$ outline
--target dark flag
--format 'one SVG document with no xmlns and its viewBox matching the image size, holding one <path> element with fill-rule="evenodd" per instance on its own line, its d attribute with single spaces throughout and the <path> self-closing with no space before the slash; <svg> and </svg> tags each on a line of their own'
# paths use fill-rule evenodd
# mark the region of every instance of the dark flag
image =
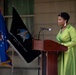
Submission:
<svg viewBox="0 0 76 75">
<path fill-rule="evenodd" d="M 5 23 L 3 15 L 2 15 L 0 11 L 0 53 L 1 65 L 4 66 L 12 66 L 12 63 L 10 58 L 7 53 L 10 45 L 9 45 L 7 41 L 8 39 L 8 31 L 6 26 Z"/>
<path fill-rule="evenodd" d="M 33 37 L 32 36 L 26 27 L 21 18 L 14 7 L 13 8 L 13 18 L 11 27 L 10 32 L 10 38 L 9 39 L 10 41 L 16 49 L 18 51 L 16 52 L 20 52 L 19 53 L 28 63 L 34 60 L 40 53 L 41 52 L 32 50 L 32 41 Z"/>
</svg>

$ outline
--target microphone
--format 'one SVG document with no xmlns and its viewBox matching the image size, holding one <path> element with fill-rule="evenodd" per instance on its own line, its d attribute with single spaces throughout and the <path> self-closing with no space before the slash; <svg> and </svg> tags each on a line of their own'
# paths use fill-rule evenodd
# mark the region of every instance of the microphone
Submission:
<svg viewBox="0 0 76 75">
<path fill-rule="evenodd" d="M 51 30 L 51 28 L 47 28 L 41 27 L 39 32 L 38 35 L 38 39 L 40 39 L 40 32 L 44 30 L 52 31 Z"/>
<path fill-rule="evenodd" d="M 46 28 L 42 27 L 39 29 L 44 30 L 52 31 L 51 30 L 51 28 Z"/>
</svg>

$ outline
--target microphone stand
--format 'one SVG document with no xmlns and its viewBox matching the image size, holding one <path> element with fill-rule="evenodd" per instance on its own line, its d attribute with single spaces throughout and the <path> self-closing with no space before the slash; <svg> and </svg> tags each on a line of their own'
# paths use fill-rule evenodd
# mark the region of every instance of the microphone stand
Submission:
<svg viewBox="0 0 76 75">
<path fill-rule="evenodd" d="M 45 67 L 46 63 L 46 52 L 42 52 L 42 75 L 46 75 L 46 65 Z M 45 30 L 46 29 L 41 29 L 38 34 L 38 40 L 40 40 L 40 35 L 41 31 Z M 38 55 L 38 65 L 40 65 L 40 57 Z M 39 75 L 40 72 L 38 68 L 38 75 Z"/>
<path fill-rule="evenodd" d="M 41 29 L 38 34 L 38 40 L 40 40 L 40 34 L 43 29 Z"/>
<path fill-rule="evenodd" d="M 38 56 L 38 75 L 40 75 L 40 71 L 39 67 L 40 63 L 40 56 Z M 38 40 L 40 40 L 40 34 L 42 30 L 43 29 L 41 29 L 38 34 Z"/>
</svg>

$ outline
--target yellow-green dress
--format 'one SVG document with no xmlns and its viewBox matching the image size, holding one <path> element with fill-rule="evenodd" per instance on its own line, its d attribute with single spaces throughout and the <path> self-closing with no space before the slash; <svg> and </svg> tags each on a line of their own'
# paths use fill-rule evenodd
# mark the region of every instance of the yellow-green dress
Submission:
<svg viewBox="0 0 76 75">
<path fill-rule="evenodd" d="M 68 50 L 64 52 L 59 53 L 58 62 L 58 75 L 76 75 L 76 30 L 72 25 L 68 24 L 66 28 L 62 33 L 60 28 L 59 34 L 58 32 L 56 39 L 57 37 L 58 42 L 62 44 L 63 45 L 67 46 L 68 48 Z"/>
</svg>

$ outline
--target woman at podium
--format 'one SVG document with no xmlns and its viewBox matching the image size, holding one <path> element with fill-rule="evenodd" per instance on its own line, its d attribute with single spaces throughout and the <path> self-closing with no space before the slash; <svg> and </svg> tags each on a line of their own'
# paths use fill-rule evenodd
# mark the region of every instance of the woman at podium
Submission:
<svg viewBox="0 0 76 75">
<path fill-rule="evenodd" d="M 63 45 L 68 47 L 68 50 L 63 52 L 59 53 L 58 62 L 58 75 L 76 75 L 76 29 L 70 24 L 68 22 L 70 18 L 70 15 L 69 14 L 65 12 L 61 12 L 58 16 L 58 25 L 62 27 L 61 28 L 58 33 L 56 39 L 57 37 L 58 42 Z"/>
</svg>

